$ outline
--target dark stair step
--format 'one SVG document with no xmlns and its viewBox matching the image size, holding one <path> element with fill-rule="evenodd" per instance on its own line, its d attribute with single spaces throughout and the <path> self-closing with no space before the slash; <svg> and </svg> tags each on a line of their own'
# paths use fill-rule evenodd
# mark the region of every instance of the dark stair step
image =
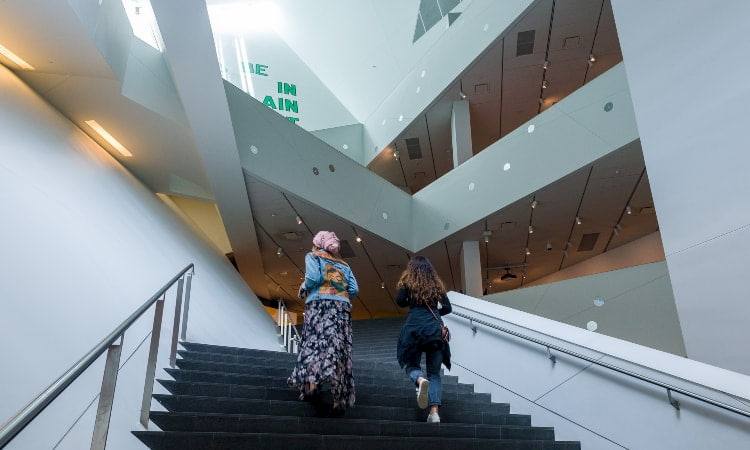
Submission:
<svg viewBox="0 0 750 450">
<path fill-rule="evenodd" d="M 341 435 L 294 435 L 271 433 L 209 433 L 137 431 L 134 434 L 152 449 L 174 450 L 226 450 L 255 448 L 272 449 L 364 449 L 380 449 L 387 448 L 391 450 L 437 449 L 474 450 L 490 449 L 501 450 L 581 450 L 578 442 L 524 440 L 416 437 L 361 436 Z"/>
<path fill-rule="evenodd" d="M 255 375 L 251 374 L 198 371 L 168 368 L 164 370 L 176 380 L 183 381 L 208 382 L 273 387 L 288 387 L 286 382 L 287 377 Z M 380 391 L 388 389 L 406 394 L 407 396 L 410 391 L 414 396 L 415 390 L 414 384 L 407 379 L 403 384 L 390 384 L 390 380 L 385 380 L 367 377 L 361 377 L 355 384 L 355 390 L 371 387 Z M 474 392 L 472 385 L 458 383 L 454 384 L 447 383 L 442 386 L 443 396 L 450 393 L 459 393 L 470 394 Z"/>
<path fill-rule="evenodd" d="M 296 354 L 293 358 L 283 357 L 285 358 L 270 357 L 262 355 L 235 355 L 218 353 L 187 351 L 189 350 L 179 350 L 178 353 L 183 360 L 200 361 L 209 361 L 233 364 L 250 365 L 268 367 L 278 367 L 282 365 L 292 368 L 296 363 Z M 374 362 L 367 359 L 357 361 L 354 369 L 370 369 L 393 370 L 403 372 L 393 356 L 391 364 L 384 364 L 381 362 Z"/>
<path fill-rule="evenodd" d="M 298 399 L 299 393 L 296 389 L 260 386 L 238 385 L 203 382 L 184 382 L 172 380 L 156 380 L 173 395 L 205 396 L 242 398 L 251 399 L 276 400 L 294 401 Z M 399 391 L 378 388 L 368 389 L 360 389 L 356 388 L 356 401 L 358 405 L 372 405 L 410 407 L 415 405 L 415 395 L 411 390 Z M 504 404 L 491 403 L 490 395 L 477 393 L 467 394 L 455 392 L 443 395 L 443 402 L 452 405 L 460 403 L 471 405 L 475 407 L 498 408 L 490 405 L 501 405 L 506 408 Z"/>
<path fill-rule="evenodd" d="M 194 396 L 179 396 L 160 394 L 154 394 L 154 398 L 168 410 L 178 412 L 191 412 L 274 415 L 311 417 L 316 416 L 316 410 L 310 403 L 299 401 L 261 400 L 218 397 Z M 531 426 L 529 415 L 513 414 L 463 406 L 448 407 L 444 405 L 440 412 L 441 419 L 448 423 L 466 423 Z M 426 419 L 426 411 L 412 407 L 395 407 L 360 405 L 356 405 L 345 413 L 348 418 L 355 418 L 381 420 L 414 421 L 420 422 Z"/>
<path fill-rule="evenodd" d="M 237 364 L 209 361 L 201 361 L 178 359 L 176 362 L 177 367 L 181 369 L 210 372 L 217 372 L 253 375 L 261 375 L 279 377 L 288 377 L 291 373 L 294 366 L 285 367 L 265 366 L 255 366 L 247 364 Z M 397 371 L 378 369 L 366 369 L 354 367 L 353 371 L 355 383 L 361 380 L 368 380 L 375 379 L 383 383 L 389 384 L 414 386 L 414 384 L 402 370 Z M 442 385 L 458 384 L 458 378 L 455 376 L 442 376 Z"/>
<path fill-rule="evenodd" d="M 328 434 L 383 436 L 469 438 L 498 439 L 554 440 L 554 430 L 550 427 L 542 427 L 453 423 L 428 424 L 424 421 L 418 422 L 360 419 L 351 419 L 346 416 L 335 420 L 311 417 L 202 413 L 157 411 L 150 414 L 151 420 L 163 431 L 220 432 L 249 433 Z"/>
</svg>

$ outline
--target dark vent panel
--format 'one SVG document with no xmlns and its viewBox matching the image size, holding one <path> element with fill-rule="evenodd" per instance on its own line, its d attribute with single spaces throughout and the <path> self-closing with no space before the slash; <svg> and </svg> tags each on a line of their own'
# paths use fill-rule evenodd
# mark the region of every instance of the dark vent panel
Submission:
<svg viewBox="0 0 750 450">
<path fill-rule="evenodd" d="M 535 30 L 530 30 L 517 33 L 517 51 L 516 56 L 520 56 L 532 54 L 534 49 Z"/>
<path fill-rule="evenodd" d="M 423 158 L 419 142 L 419 138 L 409 138 L 405 140 L 410 161 L 411 160 L 419 159 Z"/>
<path fill-rule="evenodd" d="M 340 243 L 340 247 L 339 254 L 342 258 L 346 259 L 355 258 L 356 256 L 347 240 L 341 240 Z"/>
<path fill-rule="evenodd" d="M 592 251 L 599 237 L 599 233 L 590 233 L 582 235 L 581 241 L 577 250 L 578 252 L 587 251 Z"/>
</svg>

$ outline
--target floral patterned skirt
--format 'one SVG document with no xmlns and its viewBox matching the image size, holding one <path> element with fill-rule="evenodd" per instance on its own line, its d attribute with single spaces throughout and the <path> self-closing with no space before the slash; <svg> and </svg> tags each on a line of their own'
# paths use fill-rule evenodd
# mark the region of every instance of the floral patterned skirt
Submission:
<svg viewBox="0 0 750 450">
<path fill-rule="evenodd" d="M 333 300 L 315 300 L 306 304 L 302 342 L 296 365 L 286 383 L 300 390 L 301 395 L 308 395 L 310 383 L 320 386 L 325 383 L 329 383 L 333 400 L 348 408 L 353 407 L 355 400 L 355 394 L 352 364 L 352 346 L 351 303 Z"/>
</svg>

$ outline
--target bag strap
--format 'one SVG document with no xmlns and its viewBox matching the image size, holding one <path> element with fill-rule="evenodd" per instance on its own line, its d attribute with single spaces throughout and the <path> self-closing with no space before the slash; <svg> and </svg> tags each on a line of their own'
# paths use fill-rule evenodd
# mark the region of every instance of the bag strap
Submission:
<svg viewBox="0 0 750 450">
<path fill-rule="evenodd" d="M 438 318 L 432 309 L 429 305 L 430 304 L 425 303 L 425 307 L 426 305 L 428 309 L 429 309 L 433 316 L 438 322 L 442 326 L 443 326 L 443 322 Z"/>
</svg>

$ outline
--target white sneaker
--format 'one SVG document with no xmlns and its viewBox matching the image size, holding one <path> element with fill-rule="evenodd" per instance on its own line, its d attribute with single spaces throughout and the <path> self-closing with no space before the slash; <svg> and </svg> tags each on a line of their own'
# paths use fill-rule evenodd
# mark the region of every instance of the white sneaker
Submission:
<svg viewBox="0 0 750 450">
<path fill-rule="evenodd" d="M 419 385 L 417 389 L 417 399 L 418 405 L 420 409 L 425 409 L 428 405 L 428 395 L 429 381 L 425 378 L 423 378 Z"/>
<path fill-rule="evenodd" d="M 430 414 L 429 414 L 426 421 L 428 422 L 426 423 L 440 423 L 440 418 L 438 414 L 439 413 L 432 413 Z"/>
</svg>

